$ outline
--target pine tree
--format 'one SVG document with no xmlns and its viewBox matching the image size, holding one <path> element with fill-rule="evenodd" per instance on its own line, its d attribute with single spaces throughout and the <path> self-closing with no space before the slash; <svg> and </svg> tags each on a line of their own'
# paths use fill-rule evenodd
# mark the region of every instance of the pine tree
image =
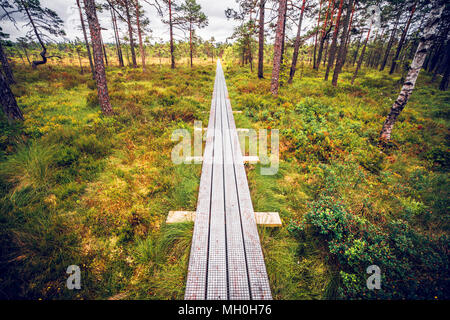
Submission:
<svg viewBox="0 0 450 320">
<path fill-rule="evenodd" d="M 194 0 L 184 0 L 186 1 L 179 6 L 180 15 L 175 21 L 176 24 L 181 26 L 189 31 L 190 61 L 191 68 L 193 65 L 193 40 L 195 28 L 205 28 L 208 24 L 208 19 L 205 14 L 201 10 L 201 6 Z"/>
<path fill-rule="evenodd" d="M 280 0 L 279 3 L 278 15 L 278 19 L 274 49 L 274 54 L 272 75 L 271 84 L 271 92 L 273 96 L 278 96 L 279 85 L 279 81 L 283 50 L 282 45 L 284 36 L 284 32 L 285 19 L 287 8 L 287 0 Z"/>
<path fill-rule="evenodd" d="M 93 55 L 95 67 L 95 75 L 97 86 L 99 102 L 103 113 L 108 115 L 112 113 L 112 108 L 110 102 L 108 91 L 105 68 L 103 60 L 103 52 L 101 31 L 99 22 L 97 17 L 95 0 L 83 0 L 85 5 L 84 7 L 89 25 L 92 43 L 93 51 Z"/>
</svg>

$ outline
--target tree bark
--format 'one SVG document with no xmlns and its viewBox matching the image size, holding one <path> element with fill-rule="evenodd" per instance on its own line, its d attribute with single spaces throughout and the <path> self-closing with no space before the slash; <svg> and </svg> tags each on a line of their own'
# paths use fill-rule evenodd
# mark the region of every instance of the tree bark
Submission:
<svg viewBox="0 0 450 320">
<path fill-rule="evenodd" d="M 283 63 L 285 52 L 286 33 L 286 28 L 287 14 L 286 12 L 284 19 L 284 23 L 283 25 L 282 36 L 281 53 L 281 59 L 280 64 L 283 65 Z"/>
<path fill-rule="evenodd" d="M 449 85 L 450 69 L 450 49 L 448 45 L 447 47 L 448 48 L 447 50 L 445 62 L 445 70 L 443 76 L 443 77 L 440 83 L 439 88 L 441 91 L 445 91 L 447 90 Z"/>
<path fill-rule="evenodd" d="M 170 45 L 171 63 L 171 68 L 174 69 L 175 69 L 175 62 L 174 49 L 173 30 L 172 10 L 172 0 L 168 0 L 169 10 L 169 23 L 170 41 Z"/>
<path fill-rule="evenodd" d="M 84 72 L 84 69 L 82 63 L 81 57 L 79 49 L 76 49 L 77 54 L 79 62 L 80 68 L 80 72 L 83 76 Z"/>
<path fill-rule="evenodd" d="M 85 10 L 89 25 L 92 43 L 93 51 L 93 55 L 95 67 L 95 76 L 97 85 L 98 95 L 99 100 L 101 108 L 104 114 L 108 115 L 112 113 L 112 108 L 110 102 L 106 77 L 105 67 L 103 61 L 102 42 L 100 25 L 97 17 L 95 0 L 83 0 L 85 5 Z"/>
<path fill-rule="evenodd" d="M 352 66 L 354 66 L 356 62 L 358 56 L 359 50 L 361 46 L 361 41 L 363 34 L 362 32 L 360 36 L 361 37 L 359 37 L 357 45 L 353 58 L 352 62 Z"/>
<path fill-rule="evenodd" d="M 370 36 L 372 25 L 373 24 L 371 24 L 368 31 L 367 36 L 364 43 L 361 54 L 359 58 L 358 63 L 351 81 L 352 86 L 353 85 L 359 71 L 363 61 L 364 56 L 366 49 L 367 44 Z"/>
<path fill-rule="evenodd" d="M 287 7 L 287 0 L 279 0 L 278 18 L 278 22 L 276 32 L 276 36 L 274 48 L 274 56 L 272 76 L 271 83 L 271 94 L 278 97 L 279 81 L 281 65 L 282 49 L 283 36 L 284 38 L 283 32 L 286 13 Z"/>
<path fill-rule="evenodd" d="M 130 48 L 133 68 L 137 68 L 137 63 L 135 49 L 135 45 L 134 41 L 133 30 L 130 12 L 129 0 L 125 0 L 125 9 L 129 35 L 130 41 Z"/>
<path fill-rule="evenodd" d="M 107 52 L 106 53 L 106 48 L 103 42 L 103 41 L 102 39 L 102 43 L 103 53 L 104 57 L 106 66 L 109 66 Z"/>
<path fill-rule="evenodd" d="M 328 24 L 328 20 L 330 13 L 331 4 L 333 1 L 334 0 L 329 0 L 329 2 L 325 19 L 323 25 L 321 33 L 319 48 L 318 54 L 315 67 L 316 70 L 319 70 L 320 64 L 322 59 L 322 55 L 324 46 L 325 39 L 328 34 L 326 31 Z"/>
<path fill-rule="evenodd" d="M 344 22 L 342 35 L 338 52 L 337 57 L 336 64 L 333 75 L 332 84 L 333 86 L 337 86 L 338 78 L 346 59 L 346 41 L 348 33 L 348 29 L 350 17 L 353 7 L 354 0 L 349 0 L 349 1 Z"/>
<path fill-rule="evenodd" d="M 119 31 L 118 29 L 116 15 L 113 7 L 111 7 L 111 14 L 114 32 L 115 39 L 116 43 L 116 48 L 119 64 L 120 67 L 124 67 L 124 63 L 122 50 L 121 47 Z"/>
<path fill-rule="evenodd" d="M 334 63 L 336 53 L 337 41 L 340 25 L 340 20 L 342 12 L 343 2 L 345 0 L 340 0 L 340 4 L 339 6 L 338 13 L 334 30 L 331 46 L 329 50 L 328 64 L 327 65 L 325 76 L 325 80 L 328 80 L 329 73 Z"/>
<path fill-rule="evenodd" d="M 28 52 L 24 44 L 22 47 L 22 48 L 24 52 L 27 59 L 29 65 L 31 65 L 31 63 Z"/>
<path fill-rule="evenodd" d="M 265 4 L 266 0 L 260 0 L 260 4 L 259 8 L 260 12 L 259 27 L 259 41 L 258 62 L 258 78 L 262 79 L 263 77 L 264 79 L 264 42 L 265 38 L 264 35 L 265 26 L 264 28 L 265 18 Z"/>
<path fill-rule="evenodd" d="M 144 73 L 146 70 L 146 63 L 145 52 L 142 37 L 142 32 L 140 22 L 140 14 L 139 1 L 137 0 L 133 0 L 135 1 L 136 17 L 137 26 L 139 43 L 140 50 L 142 62 L 143 70 Z"/>
<path fill-rule="evenodd" d="M 391 68 L 389 74 L 395 73 L 394 72 L 397 64 L 397 60 L 399 56 L 406 38 L 409 27 L 411 23 L 411 21 L 415 12 L 416 7 L 416 3 L 414 3 L 411 9 L 411 12 L 404 30 L 403 31 L 401 38 L 397 47 L 397 49 L 394 57 L 392 63 Z"/>
<path fill-rule="evenodd" d="M 77 0 L 77 5 L 79 9 L 80 18 L 83 34 L 85 41 L 85 45 L 87 50 L 90 66 L 93 78 L 95 78 L 95 72 L 93 63 L 92 58 L 90 47 L 88 39 L 85 25 L 81 7 L 80 2 L 81 1 Z"/>
<path fill-rule="evenodd" d="M 414 89 L 418 76 L 423 65 L 428 52 L 433 42 L 445 4 L 439 6 L 435 4 L 427 18 L 427 22 L 423 29 L 424 33 L 420 41 L 409 71 L 407 75 L 400 93 L 393 105 L 385 121 L 380 134 L 380 139 L 382 142 L 386 142 L 390 140 L 393 127 L 399 115 L 406 105 Z"/>
<path fill-rule="evenodd" d="M 0 42 L 0 61 L 2 65 L 2 68 L 4 72 L 8 84 L 12 84 L 16 83 L 14 78 L 13 73 L 11 68 L 7 57 Z"/>
<path fill-rule="evenodd" d="M 401 14 L 401 12 L 403 11 L 399 10 L 394 27 L 394 28 L 392 31 L 391 36 L 388 42 L 388 43 L 381 66 L 379 70 L 382 71 L 383 71 L 387 63 L 388 58 L 394 41 L 399 21 Z"/>
<path fill-rule="evenodd" d="M 318 16 L 317 29 L 315 36 L 314 52 L 313 57 L 313 69 L 316 69 L 316 61 L 317 43 L 320 26 L 321 11 L 322 5 L 323 0 L 320 0 Z"/>
<path fill-rule="evenodd" d="M 345 44 L 347 50 L 350 39 L 351 34 L 351 30 L 353 21 L 353 18 L 355 10 L 355 4 L 353 4 L 352 9 L 352 11 L 349 24 L 348 27 L 348 32 Z M 356 0 L 355 1 L 356 3 Z"/>
<path fill-rule="evenodd" d="M 0 74 L 0 102 L 3 111 L 9 122 L 16 120 L 24 120 L 23 114 L 17 104 L 17 102 L 11 90 L 7 80 L 1 71 Z"/>
<path fill-rule="evenodd" d="M 192 69 L 193 66 L 193 52 L 192 35 L 192 25 L 191 23 L 189 27 L 190 39 L 190 65 Z"/>
<path fill-rule="evenodd" d="M 301 40 L 300 35 L 301 37 L 301 30 L 304 12 L 305 8 L 306 0 L 303 0 L 300 17 L 297 32 L 294 48 L 293 58 L 292 59 L 292 63 L 290 71 L 290 75 L 288 83 L 292 83 L 296 70 Z"/>
</svg>

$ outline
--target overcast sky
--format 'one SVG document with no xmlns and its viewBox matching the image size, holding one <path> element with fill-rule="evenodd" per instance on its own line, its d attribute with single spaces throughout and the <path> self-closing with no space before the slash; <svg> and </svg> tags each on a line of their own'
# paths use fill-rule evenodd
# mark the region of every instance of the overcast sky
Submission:
<svg viewBox="0 0 450 320">
<path fill-rule="evenodd" d="M 209 26 L 203 29 L 198 30 L 197 34 L 206 40 L 213 36 L 217 41 L 224 42 L 226 38 L 232 35 L 236 22 L 226 20 L 224 12 L 228 7 L 237 8 L 235 0 L 196 0 L 202 7 L 203 12 L 206 14 L 209 20 Z M 43 5 L 56 11 L 65 23 L 65 30 L 69 39 L 73 40 L 77 36 L 82 40 L 82 34 L 80 28 L 80 22 L 78 10 L 76 6 L 76 0 L 40 0 Z M 154 8 L 141 1 L 146 13 L 145 16 L 150 19 L 150 27 L 152 30 L 151 36 L 153 37 L 152 42 L 156 39 L 161 38 L 168 41 L 168 26 L 162 23 Z M 104 13 L 99 15 L 100 24 L 102 28 L 108 29 L 107 31 L 103 31 L 104 41 L 112 43 L 114 41 L 110 17 L 109 13 Z M 9 34 L 12 40 L 25 35 L 21 27 L 23 23 L 18 23 L 19 31 L 9 22 L 1 21 L 3 31 Z M 180 40 L 184 38 L 184 34 L 180 31 L 176 31 L 176 38 Z M 122 36 L 126 31 L 126 26 L 121 23 L 120 26 Z"/>
</svg>

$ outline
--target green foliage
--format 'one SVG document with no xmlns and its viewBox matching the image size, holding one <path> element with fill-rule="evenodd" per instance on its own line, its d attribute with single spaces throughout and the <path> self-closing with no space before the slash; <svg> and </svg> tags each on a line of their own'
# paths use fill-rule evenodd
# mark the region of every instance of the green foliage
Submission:
<svg viewBox="0 0 450 320">
<path fill-rule="evenodd" d="M 53 146 L 41 145 L 35 143 L 28 145 L 23 145 L 18 148 L 17 152 L 8 157 L 5 162 L 1 163 L 0 170 L 0 175 L 3 181 L 7 181 L 17 186 L 17 188 L 21 189 L 29 187 L 34 189 L 45 188 L 52 173 L 55 150 Z"/>
<path fill-rule="evenodd" d="M 266 88 L 271 79 L 259 80 L 249 72 L 230 64 L 226 71 L 231 100 L 239 102 L 232 106 L 244 112 L 237 120 L 237 127 L 280 128 L 280 151 L 282 173 L 268 184 L 262 184 L 263 178 L 249 171 L 249 181 L 255 206 L 260 211 L 279 211 L 285 225 L 279 232 L 287 231 L 297 241 L 288 248 L 296 248 L 295 258 L 307 257 L 316 247 L 327 271 L 327 278 L 317 277 L 323 298 L 337 299 L 448 299 L 448 248 L 449 244 L 448 233 L 448 120 L 445 114 L 449 94 L 440 92 L 430 82 L 430 76 L 421 74 L 415 91 L 396 125 L 392 149 L 382 151 L 377 145 L 379 133 L 385 117 L 398 93 L 398 77 L 363 68 L 355 86 L 349 83 L 352 73 L 344 71 L 337 89 L 323 81 L 323 72 L 307 71 L 291 85 L 281 86 L 278 100 L 255 88 Z M 267 252 L 266 262 L 269 272 L 272 287 L 280 289 L 284 298 L 302 294 L 302 288 L 294 292 L 288 290 L 290 283 L 304 284 L 307 278 L 297 279 L 289 263 L 281 264 L 272 269 L 271 253 Z M 366 267 L 377 264 L 382 270 L 382 290 L 371 291 L 366 288 Z M 321 265 L 316 263 L 312 267 L 316 273 Z M 281 200 L 271 204 L 272 198 Z M 269 240 L 278 243 L 272 235 Z"/>
<path fill-rule="evenodd" d="M 9 261 L 0 266 L 0 296 L 10 298 L 54 299 L 107 298 L 124 292 L 131 287 L 133 293 L 126 295 L 137 298 L 182 298 L 192 229 L 192 224 L 176 226 L 163 226 L 167 213 L 175 208 L 195 209 L 200 171 L 200 165 L 194 168 L 169 166 L 171 147 L 170 135 L 175 127 L 191 127 L 194 119 L 208 119 L 202 112 L 209 109 L 214 66 L 203 66 L 195 69 L 183 68 L 173 71 L 168 67 L 143 74 L 132 69 L 124 76 L 121 70 L 114 68 L 108 71 L 114 115 L 109 117 L 102 116 L 98 103 L 96 88 L 90 74 L 80 75 L 75 68 L 57 67 L 51 72 L 44 68 L 32 71 L 18 68 L 16 74 L 24 90 L 19 100 L 25 113 L 25 123 L 13 127 L 5 121 L 1 122 L 0 193 L 0 229 L 1 261 Z M 65 287 L 66 269 L 72 263 L 82 268 L 82 291 L 70 291 Z M 88 86 L 79 85 L 86 81 Z"/>
<path fill-rule="evenodd" d="M 338 290 L 338 296 L 342 298 L 365 299 L 369 298 L 384 299 L 432 299 L 436 296 L 442 298 L 446 298 L 449 282 L 445 275 L 449 272 L 450 267 L 447 252 L 450 247 L 450 238 L 446 236 L 430 238 L 412 230 L 406 221 L 394 220 L 383 230 L 366 220 L 354 215 L 346 209 L 342 202 L 336 201 L 333 197 L 325 196 L 311 203 L 311 208 L 304 217 L 304 223 L 320 234 L 328 242 L 328 251 L 339 261 L 341 284 Z M 373 291 L 368 290 L 366 286 L 367 275 L 364 269 L 373 264 L 379 266 L 382 271 L 382 289 Z M 306 226 L 291 228 L 291 232 L 304 232 Z"/>
</svg>

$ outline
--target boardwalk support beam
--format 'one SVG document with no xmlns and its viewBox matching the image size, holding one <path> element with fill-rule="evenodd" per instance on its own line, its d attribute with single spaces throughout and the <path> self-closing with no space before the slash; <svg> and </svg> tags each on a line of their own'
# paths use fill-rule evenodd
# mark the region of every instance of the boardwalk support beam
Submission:
<svg viewBox="0 0 450 320">
<path fill-rule="evenodd" d="M 259 225 L 267 227 L 281 227 L 282 223 L 278 212 L 255 212 L 255 216 L 256 222 Z M 187 222 L 194 222 L 196 213 L 195 211 L 170 211 L 166 221 L 167 224 L 171 224 Z"/>
</svg>

